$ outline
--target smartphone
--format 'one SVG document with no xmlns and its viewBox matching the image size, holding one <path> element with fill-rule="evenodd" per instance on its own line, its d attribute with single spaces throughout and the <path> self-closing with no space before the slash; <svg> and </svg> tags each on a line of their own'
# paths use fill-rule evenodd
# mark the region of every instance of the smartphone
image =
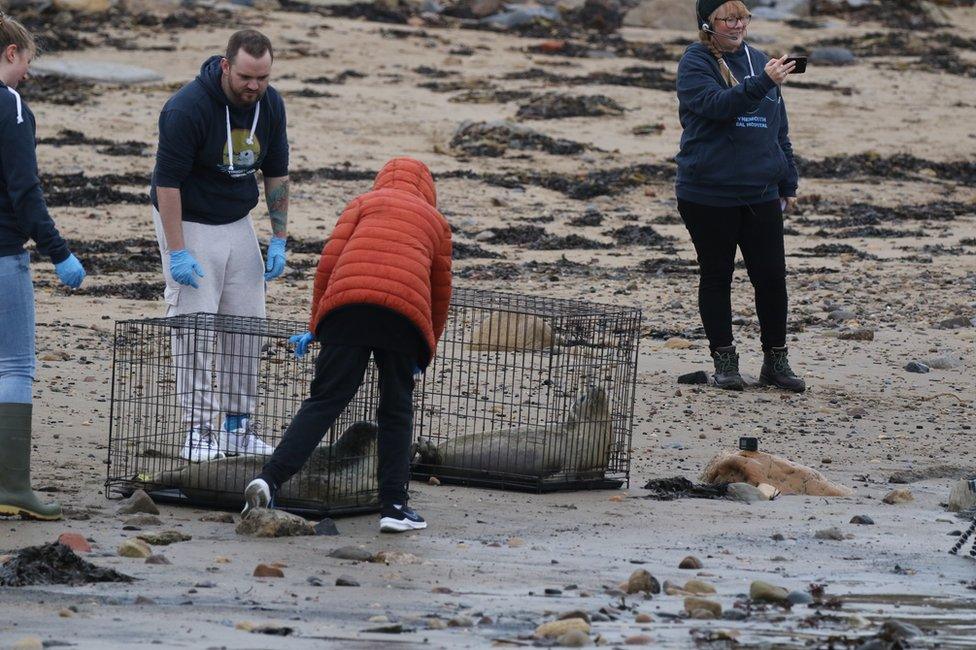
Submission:
<svg viewBox="0 0 976 650">
<path fill-rule="evenodd" d="M 792 56 L 786 58 L 786 64 L 792 61 L 796 64 L 791 74 L 801 74 L 805 72 L 807 64 L 807 56 Z"/>
</svg>

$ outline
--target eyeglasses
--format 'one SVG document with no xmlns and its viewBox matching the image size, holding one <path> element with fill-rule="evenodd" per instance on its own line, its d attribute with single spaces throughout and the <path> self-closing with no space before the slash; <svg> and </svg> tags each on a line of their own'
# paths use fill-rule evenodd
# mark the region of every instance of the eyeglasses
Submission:
<svg viewBox="0 0 976 650">
<path fill-rule="evenodd" d="M 716 21 L 720 21 L 725 23 L 728 28 L 734 28 L 738 22 L 741 22 L 744 27 L 748 26 L 751 21 L 752 17 L 750 14 L 745 16 L 733 16 L 722 18 L 716 18 Z"/>
</svg>

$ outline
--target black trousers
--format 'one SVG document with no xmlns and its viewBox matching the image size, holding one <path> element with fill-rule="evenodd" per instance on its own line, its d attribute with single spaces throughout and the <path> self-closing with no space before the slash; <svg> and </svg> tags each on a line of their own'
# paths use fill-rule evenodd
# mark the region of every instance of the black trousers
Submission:
<svg viewBox="0 0 976 650">
<path fill-rule="evenodd" d="M 731 288 L 736 248 L 741 249 L 749 277 L 755 292 L 756 308 L 761 329 L 762 350 L 785 345 L 788 302 L 785 277 L 785 257 L 782 212 L 779 200 L 735 207 L 713 207 L 678 199 L 678 209 L 696 249 L 700 272 L 698 297 L 700 314 L 711 349 L 732 345 Z"/>
<path fill-rule="evenodd" d="M 384 505 L 406 504 L 410 465 L 409 451 L 412 435 L 415 355 L 376 348 L 340 345 L 324 345 L 319 353 L 309 396 L 302 404 L 270 459 L 264 466 L 261 476 L 279 487 L 300 470 L 361 385 L 372 353 L 377 366 L 379 381 L 379 403 L 376 413 L 378 432 L 378 473 L 380 502 Z"/>
</svg>

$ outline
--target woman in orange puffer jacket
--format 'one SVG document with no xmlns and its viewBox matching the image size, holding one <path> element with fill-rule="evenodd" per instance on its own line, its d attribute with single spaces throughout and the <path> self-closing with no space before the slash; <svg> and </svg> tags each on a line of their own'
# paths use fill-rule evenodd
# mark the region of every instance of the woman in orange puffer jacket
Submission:
<svg viewBox="0 0 976 650">
<path fill-rule="evenodd" d="M 436 210 L 436 193 L 431 173 L 423 163 L 409 158 L 394 158 L 378 174 L 372 190 L 348 203 L 325 246 L 316 272 L 308 333 L 291 338 L 300 357 L 314 338 L 322 344 L 309 396 L 303 403 L 262 472 L 245 489 L 246 509 L 270 506 L 277 488 L 298 472 L 361 385 L 371 354 L 376 362 L 379 376 L 380 399 L 376 414 L 378 429 L 378 472 L 382 532 L 397 532 L 426 528 L 426 522 L 406 505 L 409 476 L 409 447 L 412 435 L 414 373 L 429 364 L 445 326 L 451 290 L 451 231 L 447 220 Z"/>
</svg>

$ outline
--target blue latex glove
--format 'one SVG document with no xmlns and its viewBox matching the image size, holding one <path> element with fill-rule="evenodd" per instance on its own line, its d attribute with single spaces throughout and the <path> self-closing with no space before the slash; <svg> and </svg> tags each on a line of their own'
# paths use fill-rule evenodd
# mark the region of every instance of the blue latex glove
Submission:
<svg viewBox="0 0 976 650">
<path fill-rule="evenodd" d="M 301 358 L 306 354 L 309 344 L 314 340 L 314 336 L 311 332 L 307 332 L 299 335 L 298 334 L 294 335 L 289 338 L 289 342 L 295 345 L 295 353 L 296 358 Z"/>
<path fill-rule="evenodd" d="M 73 289 L 80 287 L 86 275 L 84 268 L 74 254 L 70 254 L 67 258 L 59 263 L 55 264 L 55 269 L 60 281 L 67 286 Z"/>
<path fill-rule="evenodd" d="M 195 276 L 200 278 L 205 277 L 202 269 L 187 249 L 176 250 L 171 252 L 170 267 L 170 273 L 174 280 L 180 284 L 198 288 Z"/>
<path fill-rule="evenodd" d="M 278 277 L 283 273 L 286 262 L 286 252 L 285 250 L 286 242 L 285 238 L 273 237 L 270 242 L 267 254 L 265 280 L 269 281 Z"/>
</svg>

